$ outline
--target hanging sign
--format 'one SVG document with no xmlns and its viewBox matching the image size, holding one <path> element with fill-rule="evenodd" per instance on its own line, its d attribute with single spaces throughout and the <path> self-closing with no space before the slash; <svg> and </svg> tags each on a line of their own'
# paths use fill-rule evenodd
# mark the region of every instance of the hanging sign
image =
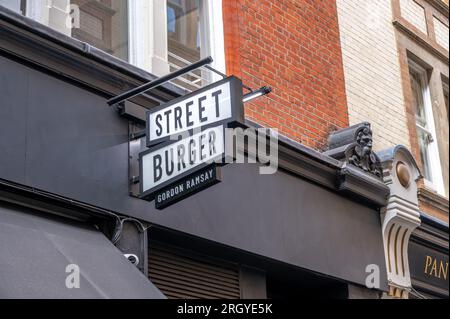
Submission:
<svg viewBox="0 0 450 319">
<path fill-rule="evenodd" d="M 156 208 L 161 209 L 216 183 L 220 181 L 220 167 L 225 151 L 224 128 L 244 123 L 244 115 L 242 91 L 242 81 L 235 77 L 229 77 L 220 81 L 147 112 L 147 127 L 146 142 L 149 149 L 140 153 L 139 159 L 140 167 L 140 197 L 149 200 L 155 200 Z M 183 138 L 173 140 L 174 136 Z"/>
<path fill-rule="evenodd" d="M 224 154 L 224 131 L 222 125 L 217 127 L 209 128 L 193 135 L 175 142 L 166 142 L 148 150 L 140 154 L 141 197 L 146 197 L 167 186 L 178 179 L 190 174 L 194 169 L 199 168 L 217 161 L 221 161 Z"/>
<path fill-rule="evenodd" d="M 192 93 L 155 108 L 147 112 L 147 146 L 150 147 L 170 137 L 184 132 L 214 124 L 221 123 L 243 123 L 244 119 L 244 114 L 242 96 L 242 82 L 238 78 L 231 76 Z"/>
</svg>

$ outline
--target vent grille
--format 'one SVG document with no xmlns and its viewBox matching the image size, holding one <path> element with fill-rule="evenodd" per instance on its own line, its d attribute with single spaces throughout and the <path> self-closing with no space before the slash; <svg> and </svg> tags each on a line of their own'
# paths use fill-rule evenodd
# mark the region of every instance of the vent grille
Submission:
<svg viewBox="0 0 450 319">
<path fill-rule="evenodd" d="M 149 247 L 149 279 L 170 299 L 240 299 L 239 274 L 237 266 L 230 264 L 217 261 L 205 256 L 193 253 L 189 251 L 160 244 L 161 243 L 150 242 Z"/>
</svg>

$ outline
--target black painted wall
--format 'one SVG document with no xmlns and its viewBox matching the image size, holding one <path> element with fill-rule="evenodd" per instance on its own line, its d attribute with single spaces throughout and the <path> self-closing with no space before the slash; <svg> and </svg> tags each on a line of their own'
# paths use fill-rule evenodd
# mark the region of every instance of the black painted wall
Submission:
<svg viewBox="0 0 450 319">
<path fill-rule="evenodd" d="M 128 196 L 128 121 L 119 116 L 116 110 L 107 106 L 105 99 L 87 91 L 4 58 L 0 58 L 0 178 L 23 184 L 74 199 L 180 231 L 318 272 L 364 285 L 366 276 L 365 269 L 368 264 L 378 264 L 380 269 L 382 289 L 386 289 L 386 275 L 379 212 L 352 201 L 299 178 L 280 171 L 276 175 L 266 176 L 259 175 L 257 165 L 229 165 L 223 168 L 223 182 L 162 211 L 155 210 L 154 204 Z"/>
</svg>

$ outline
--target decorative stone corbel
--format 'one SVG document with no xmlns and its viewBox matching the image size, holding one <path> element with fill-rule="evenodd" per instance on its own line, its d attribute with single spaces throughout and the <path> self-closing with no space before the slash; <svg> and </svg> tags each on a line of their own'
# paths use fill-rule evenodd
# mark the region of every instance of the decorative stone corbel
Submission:
<svg viewBox="0 0 450 319">
<path fill-rule="evenodd" d="M 381 178 L 382 172 L 380 161 L 377 155 L 372 150 L 373 143 L 372 140 L 372 132 L 370 123 L 364 122 L 359 124 L 333 132 L 330 136 L 328 142 L 329 147 L 325 154 L 354 166 L 366 172 Z"/>
<path fill-rule="evenodd" d="M 421 177 L 418 167 L 412 155 L 406 147 L 402 146 L 397 146 L 378 153 L 381 163 L 383 171 L 383 180 L 390 190 L 387 206 L 381 210 L 382 222 L 382 231 L 384 244 L 388 283 L 390 288 L 389 297 L 407 299 L 412 286 L 410 276 L 408 254 L 408 245 L 410 236 L 414 229 L 420 225 L 420 216 L 418 204 L 416 181 Z"/>
<path fill-rule="evenodd" d="M 352 194 L 358 194 L 361 199 L 378 208 L 386 205 L 387 197 L 389 193 L 389 189 L 384 183 L 382 179 L 382 169 L 379 157 L 372 151 L 372 132 L 370 123 L 364 122 L 350 127 L 338 130 L 332 133 L 328 140 L 328 150 L 323 153 L 344 163 L 337 177 L 338 188 L 342 192 L 348 192 Z"/>
</svg>

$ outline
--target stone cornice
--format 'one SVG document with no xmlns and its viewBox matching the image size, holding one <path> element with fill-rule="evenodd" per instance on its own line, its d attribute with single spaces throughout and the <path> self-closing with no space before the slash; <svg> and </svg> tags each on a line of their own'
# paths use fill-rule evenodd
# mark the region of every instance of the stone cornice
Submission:
<svg viewBox="0 0 450 319">
<path fill-rule="evenodd" d="M 422 187 L 418 189 L 418 197 L 419 201 L 430 205 L 446 214 L 450 213 L 449 212 L 449 200 L 446 198 L 434 192 Z"/>
<path fill-rule="evenodd" d="M 319 152 L 304 146 L 284 136 L 279 136 L 279 148 L 280 158 L 279 163 L 280 167 L 302 177 L 307 179 L 364 203 L 375 208 L 379 208 L 386 205 L 389 189 L 380 178 L 357 167 L 336 159 L 324 153 Z M 247 120 L 246 123 L 248 127 L 261 127 L 257 124 Z"/>
</svg>

